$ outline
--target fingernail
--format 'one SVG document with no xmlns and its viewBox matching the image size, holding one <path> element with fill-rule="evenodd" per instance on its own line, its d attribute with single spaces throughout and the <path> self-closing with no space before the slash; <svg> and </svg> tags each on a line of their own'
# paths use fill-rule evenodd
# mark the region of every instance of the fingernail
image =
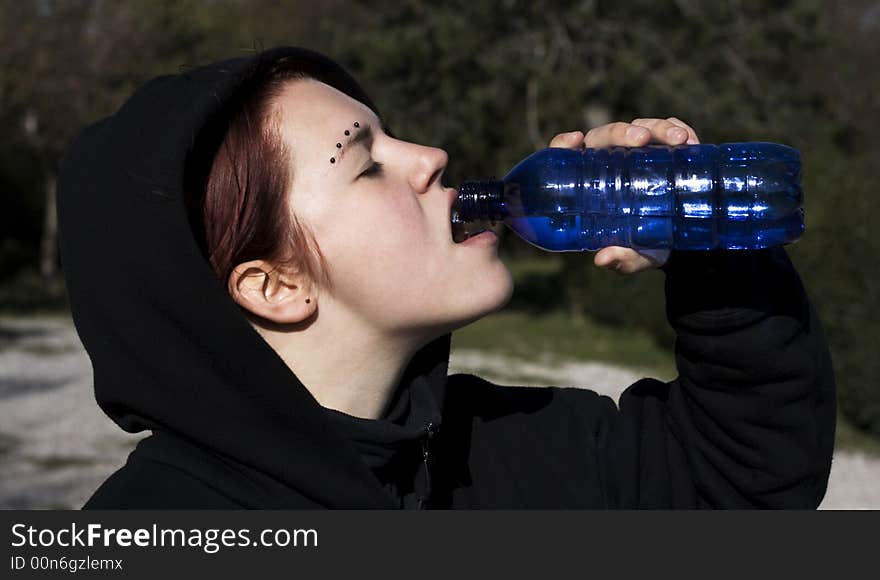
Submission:
<svg viewBox="0 0 880 580">
<path fill-rule="evenodd" d="M 667 136 L 671 139 L 679 140 L 687 137 L 687 133 L 683 129 L 679 128 L 670 128 L 667 132 Z"/>
<path fill-rule="evenodd" d="M 640 137 L 646 129 L 639 127 L 629 127 L 626 132 L 626 137 L 629 139 L 636 139 Z"/>
</svg>

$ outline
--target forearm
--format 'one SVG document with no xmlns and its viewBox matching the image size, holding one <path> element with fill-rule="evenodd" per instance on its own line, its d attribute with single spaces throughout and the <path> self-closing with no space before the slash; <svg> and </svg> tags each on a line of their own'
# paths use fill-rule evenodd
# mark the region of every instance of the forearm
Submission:
<svg viewBox="0 0 880 580">
<path fill-rule="evenodd" d="M 827 479 L 833 442 L 835 413 L 833 372 L 824 333 L 800 279 L 783 247 L 764 250 L 673 253 L 666 265 L 667 316 L 676 333 L 675 355 L 679 377 L 670 384 L 668 403 L 669 428 L 688 461 L 700 502 L 706 505 L 784 507 L 808 507 L 820 501 Z"/>
</svg>

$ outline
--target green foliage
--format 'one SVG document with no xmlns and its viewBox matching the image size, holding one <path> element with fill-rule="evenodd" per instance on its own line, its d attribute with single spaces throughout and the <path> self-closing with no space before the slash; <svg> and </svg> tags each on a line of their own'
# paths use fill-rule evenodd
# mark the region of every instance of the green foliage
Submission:
<svg viewBox="0 0 880 580">
<path fill-rule="evenodd" d="M 880 239 L 875 232 L 880 205 L 875 186 L 868 177 L 875 165 L 876 152 L 864 151 L 847 157 L 830 149 L 809 159 L 811 174 L 805 177 L 805 186 L 815 200 L 811 205 L 827 208 L 812 220 L 807 206 L 807 235 L 791 248 L 790 253 L 819 311 L 831 348 L 839 389 L 839 402 L 843 415 L 857 427 L 878 434 L 880 430 L 880 367 L 877 360 L 878 329 L 880 325 L 880 272 L 875 264 L 880 253 Z"/>
<path fill-rule="evenodd" d="M 670 380 L 675 378 L 674 362 L 670 353 L 658 347 L 649 335 L 643 331 L 598 324 L 588 320 L 573 319 L 558 311 L 535 315 L 516 311 L 507 311 L 494 314 L 453 333 L 453 349 L 473 349 L 499 354 L 517 360 L 536 362 L 546 365 L 551 365 L 580 360 L 590 360 L 620 365 L 662 380 Z"/>
<path fill-rule="evenodd" d="M 17 272 L 0 286 L 0 315 L 8 314 L 13 315 L 31 314 L 36 315 L 55 315 L 69 310 L 69 304 L 66 293 L 64 280 L 62 276 L 54 277 L 47 281 L 32 267 L 25 267 Z"/>
<path fill-rule="evenodd" d="M 878 238 L 871 227 L 880 211 L 880 198 L 872 188 L 880 131 L 880 69 L 875 64 L 878 21 L 866 0 L 838 3 L 826 0 L 675 2 L 582 0 L 422 1 L 344 1 L 198 0 L 138 2 L 0 0 L 0 33 L 6 41 L 0 60 L 0 120 L 9 130 L 0 133 L 0 184 L 4 189 L 3 240 L 0 244 L 0 273 L 5 279 L 37 256 L 33 247 L 42 228 L 43 179 L 77 128 L 112 112 L 139 83 L 154 75 L 279 44 L 310 45 L 340 60 L 362 81 L 399 137 L 445 148 L 451 156 L 444 182 L 504 174 L 515 162 L 548 143 L 554 134 L 637 117 L 679 117 L 694 126 L 703 142 L 762 140 L 791 144 L 803 153 L 807 227 L 804 238 L 789 249 L 827 330 L 836 366 L 842 412 L 859 427 L 880 434 L 880 364 L 875 353 L 878 340 Z M 553 256 L 557 269 L 521 279 L 513 307 L 545 317 L 556 307 L 573 319 L 600 321 L 629 332 L 640 329 L 668 348 L 672 339 L 663 311 L 662 274 L 652 272 L 628 278 L 594 268 L 591 253 Z M 504 243 L 512 264 L 549 258 L 509 235 Z M 27 114 L 35 115 L 38 130 L 27 135 L 22 124 Z"/>
</svg>

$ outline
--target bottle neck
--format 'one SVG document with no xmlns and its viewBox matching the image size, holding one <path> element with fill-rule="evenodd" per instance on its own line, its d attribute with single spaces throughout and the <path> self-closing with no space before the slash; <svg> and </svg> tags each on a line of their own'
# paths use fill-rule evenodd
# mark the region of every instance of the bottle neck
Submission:
<svg viewBox="0 0 880 580">
<path fill-rule="evenodd" d="M 504 209 L 504 199 L 505 183 L 500 180 L 486 180 L 484 181 L 470 181 L 462 183 L 459 188 L 459 194 L 454 209 L 456 214 L 454 219 L 459 222 L 488 221 L 502 221 L 506 216 Z"/>
</svg>

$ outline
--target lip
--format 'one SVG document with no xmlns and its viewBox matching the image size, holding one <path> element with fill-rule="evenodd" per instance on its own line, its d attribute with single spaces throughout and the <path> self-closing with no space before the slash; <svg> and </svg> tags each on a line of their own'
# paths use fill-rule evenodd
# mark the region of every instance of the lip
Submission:
<svg viewBox="0 0 880 580">
<path fill-rule="evenodd" d="M 493 230 L 489 229 L 470 237 L 456 245 L 461 246 L 491 246 L 496 244 L 499 238 Z"/>
<path fill-rule="evenodd" d="M 448 214 L 451 220 L 451 215 L 452 209 L 458 197 L 459 193 L 457 189 L 452 187 L 444 188 L 444 192 L 448 195 Z"/>
<path fill-rule="evenodd" d="M 449 188 L 444 188 L 444 192 L 449 196 L 446 218 L 446 230 L 449 238 L 454 246 L 491 246 L 497 244 L 499 240 L 498 234 L 494 230 L 494 221 L 490 229 L 487 225 L 487 229 L 462 241 L 457 243 L 453 241 L 452 222 L 452 212 L 460 192 L 455 188 Z"/>
<path fill-rule="evenodd" d="M 446 217 L 446 227 L 449 240 L 452 240 L 452 210 L 458 197 L 459 193 L 457 189 L 452 187 L 444 188 L 444 192 L 448 195 L 448 205 Z"/>
</svg>

